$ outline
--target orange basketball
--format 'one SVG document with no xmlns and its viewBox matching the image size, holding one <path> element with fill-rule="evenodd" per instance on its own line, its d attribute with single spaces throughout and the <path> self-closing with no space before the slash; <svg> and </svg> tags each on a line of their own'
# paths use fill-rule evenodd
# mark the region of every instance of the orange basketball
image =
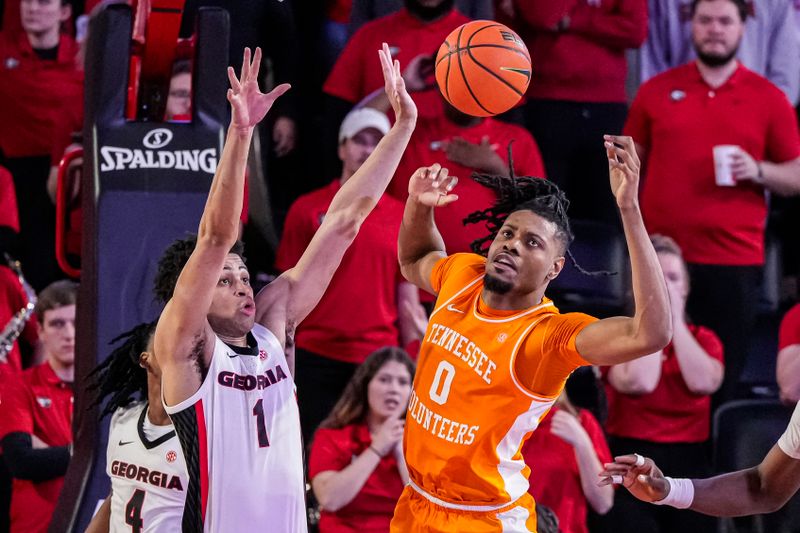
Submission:
<svg viewBox="0 0 800 533">
<path fill-rule="evenodd" d="M 436 80 L 443 95 L 447 101 L 462 112 L 475 116 L 492 116 L 509 110 L 523 97 L 529 84 L 531 75 L 531 62 L 528 50 L 518 35 L 507 27 L 494 21 L 480 20 L 469 22 L 454 30 L 446 39 L 439 49 L 435 63 Z"/>
</svg>

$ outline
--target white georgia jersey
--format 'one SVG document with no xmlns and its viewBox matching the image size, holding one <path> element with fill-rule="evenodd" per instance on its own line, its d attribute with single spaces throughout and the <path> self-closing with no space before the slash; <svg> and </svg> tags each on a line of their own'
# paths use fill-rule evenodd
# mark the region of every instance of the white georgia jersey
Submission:
<svg viewBox="0 0 800 533">
<path fill-rule="evenodd" d="M 272 531 L 284 533 L 306 532 L 305 491 L 302 442 L 295 386 L 281 344 L 269 330 L 257 324 L 247 336 L 249 348 L 230 347 L 215 336 L 213 353 L 208 370 L 198 391 L 185 401 L 166 409 L 173 421 L 184 451 L 189 475 L 186 504 L 182 525 L 184 532 L 225 532 Z"/>
<path fill-rule="evenodd" d="M 147 438 L 144 427 L 148 403 L 138 402 L 129 407 L 117 410 L 112 416 L 107 449 L 107 472 L 111 480 L 112 487 L 109 532 L 138 533 L 180 531 L 188 481 L 187 470 L 180 444 L 173 427 L 169 426 L 166 433 L 152 441 Z"/>
<path fill-rule="evenodd" d="M 800 401 L 795 408 L 789 424 L 786 430 L 778 442 L 778 444 L 782 451 L 794 459 L 800 460 Z"/>
</svg>

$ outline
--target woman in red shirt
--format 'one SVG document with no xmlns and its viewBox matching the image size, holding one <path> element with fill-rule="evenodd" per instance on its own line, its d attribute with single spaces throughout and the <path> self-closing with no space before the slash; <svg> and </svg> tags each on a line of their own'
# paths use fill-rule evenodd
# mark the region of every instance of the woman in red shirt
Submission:
<svg viewBox="0 0 800 533">
<path fill-rule="evenodd" d="M 597 483 L 597 476 L 611 456 L 601 425 L 589 410 L 577 408 L 569 399 L 568 393 L 577 376 L 573 375 L 568 381 L 565 390 L 530 438 L 523 446 L 522 453 L 526 463 L 531 469 L 529 492 L 534 496 L 538 508 L 543 505 L 549 506 L 558 518 L 560 531 L 564 533 L 587 533 L 587 508 L 591 507 L 599 515 L 606 514 L 613 505 L 614 491 L 606 486 L 600 487 Z M 592 376 L 592 381 L 596 383 L 596 378 Z M 599 386 L 595 385 L 595 393 Z"/>
<path fill-rule="evenodd" d="M 685 304 L 689 291 L 689 277 L 680 249 L 672 238 L 656 235 L 651 238 L 658 256 L 668 289 L 672 312 L 673 340 L 661 351 L 627 363 L 610 367 L 607 372 L 609 411 L 607 427 L 611 449 L 615 456 L 636 453 L 651 457 L 662 467 L 676 477 L 704 478 L 711 472 L 706 442 L 709 437 L 711 409 L 711 395 L 721 386 L 724 373 L 722 344 L 712 330 L 686 322 Z M 618 491 L 612 519 L 615 532 L 656 533 L 678 531 L 697 533 L 716 531 L 715 519 L 693 512 L 646 504 L 635 499 L 626 491 Z"/>
<path fill-rule="evenodd" d="M 315 434 L 311 447 L 309 463 L 309 476 L 315 496 L 321 507 L 319 533 L 341 533 L 350 532 L 369 533 L 388 532 L 395 506 L 409 477 L 402 451 L 404 419 L 415 369 L 414 364 L 404 350 L 394 347 L 386 347 L 373 352 L 356 371 L 328 418 L 323 421 Z"/>
</svg>

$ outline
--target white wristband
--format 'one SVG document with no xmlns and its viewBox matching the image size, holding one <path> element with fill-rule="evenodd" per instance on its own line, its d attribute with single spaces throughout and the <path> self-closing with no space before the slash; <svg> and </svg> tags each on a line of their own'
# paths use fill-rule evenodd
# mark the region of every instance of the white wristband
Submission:
<svg viewBox="0 0 800 533">
<path fill-rule="evenodd" d="M 664 476 L 670 486 L 670 490 L 667 496 L 663 500 L 651 502 L 656 505 L 668 505 L 680 509 L 685 509 L 691 506 L 694 498 L 694 486 L 690 479 L 684 478 L 672 478 Z"/>
</svg>

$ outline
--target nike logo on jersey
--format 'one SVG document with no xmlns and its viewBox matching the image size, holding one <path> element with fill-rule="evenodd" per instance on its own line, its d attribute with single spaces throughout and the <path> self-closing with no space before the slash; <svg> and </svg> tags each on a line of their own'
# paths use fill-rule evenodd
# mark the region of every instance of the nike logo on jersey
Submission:
<svg viewBox="0 0 800 533">
<path fill-rule="evenodd" d="M 132 443 L 135 441 L 124 441 L 120 440 L 118 445 L 121 446 L 127 445 Z"/>
<path fill-rule="evenodd" d="M 464 311 L 461 310 L 456 308 L 451 304 L 450 304 L 445 308 L 449 311 L 457 313 L 464 314 Z"/>
</svg>

